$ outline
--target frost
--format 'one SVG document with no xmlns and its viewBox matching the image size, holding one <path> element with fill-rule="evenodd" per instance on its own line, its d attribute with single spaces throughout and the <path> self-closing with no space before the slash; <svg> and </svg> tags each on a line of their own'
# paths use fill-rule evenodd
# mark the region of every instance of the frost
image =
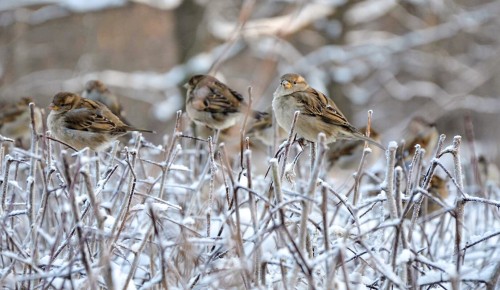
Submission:
<svg viewBox="0 0 500 290">
<path fill-rule="evenodd" d="M 242 174 L 240 177 L 239 182 L 242 187 L 248 187 L 248 180 L 246 174 Z"/>
<path fill-rule="evenodd" d="M 337 225 L 334 225 L 329 228 L 329 231 L 339 237 L 344 238 L 348 238 L 350 234 L 349 232 L 350 231 L 346 229 Z"/>
<path fill-rule="evenodd" d="M 133 0 L 136 2 L 145 4 L 154 7 L 165 10 L 169 10 L 177 8 L 182 2 L 182 0 Z"/>
<path fill-rule="evenodd" d="M 398 146 L 397 142 L 393 141 L 391 141 L 390 143 L 389 141 L 388 149 L 391 150 L 396 150 Z"/>
<path fill-rule="evenodd" d="M 22 190 L 22 189 L 19 185 L 17 181 L 15 181 L 9 180 L 8 184 L 18 189 L 18 190 Z"/>
<path fill-rule="evenodd" d="M 127 274 L 121 271 L 119 267 L 116 265 L 112 264 L 112 276 L 113 282 L 115 289 L 119 289 L 134 290 L 136 289 L 135 285 L 132 280 L 127 284 L 129 285 L 125 285 L 126 277 L 127 279 Z"/>
<path fill-rule="evenodd" d="M 407 249 L 404 249 L 397 258 L 396 262 L 397 264 L 401 264 L 409 262 L 412 259 L 413 255 L 411 251 Z"/>
<path fill-rule="evenodd" d="M 172 170 L 188 172 L 191 171 L 187 166 L 183 165 L 172 164 L 169 169 Z"/>
<path fill-rule="evenodd" d="M 83 13 L 81 12 L 86 12 L 91 11 L 100 10 L 105 8 L 121 6 L 125 5 L 127 1 L 125 0 L 88 0 L 84 1 L 78 0 L 63 0 L 59 2 L 59 5 L 63 6 L 73 11 Z"/>
<path fill-rule="evenodd" d="M 194 219 L 190 217 L 187 217 L 182 220 L 182 224 L 186 226 L 193 226 L 195 224 L 195 220 Z"/>
</svg>

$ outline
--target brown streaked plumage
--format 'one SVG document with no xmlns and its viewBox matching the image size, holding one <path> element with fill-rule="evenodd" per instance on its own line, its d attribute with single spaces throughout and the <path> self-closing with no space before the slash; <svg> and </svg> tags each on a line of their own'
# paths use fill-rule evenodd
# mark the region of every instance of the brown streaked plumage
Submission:
<svg viewBox="0 0 500 290">
<path fill-rule="evenodd" d="M 333 101 L 322 93 L 309 86 L 305 79 L 297 74 L 292 73 L 281 76 L 280 83 L 274 94 L 272 105 L 277 122 L 284 129 L 289 132 L 294 118 L 295 110 L 300 112 L 295 128 L 295 132 L 300 136 L 311 142 L 315 142 L 319 133 L 322 132 L 326 135 L 326 143 L 332 143 L 339 139 L 352 140 L 359 140 L 366 141 L 379 147 L 385 150 L 382 145 L 365 136 L 357 129 L 349 123 L 346 118 Z"/>
<path fill-rule="evenodd" d="M 241 94 L 233 90 L 226 85 L 210 75 L 195 75 L 183 86 L 187 89 L 186 106 L 186 110 L 189 116 L 194 122 L 205 125 L 211 128 L 221 130 L 228 128 L 236 124 L 244 115 L 248 107 Z"/>
<path fill-rule="evenodd" d="M 131 131 L 136 131 L 153 133 L 153 131 L 135 128 L 125 124 L 120 118 L 115 115 L 102 103 L 85 98 L 83 98 L 76 94 L 67 92 L 60 92 L 54 96 L 53 100 L 49 107 L 51 111 L 47 119 L 47 125 L 54 137 L 70 145 L 79 150 L 88 147 L 95 151 L 99 151 L 107 147 L 108 145 L 119 137 L 126 134 Z"/>
<path fill-rule="evenodd" d="M 124 114 L 123 109 L 116 95 L 112 94 L 105 84 L 98 80 L 89 80 L 85 85 L 85 89 L 82 93 L 82 97 L 90 99 L 102 103 L 107 106 L 110 111 L 117 116 L 126 123 L 129 123 L 124 120 Z"/>
<path fill-rule="evenodd" d="M 429 122 L 423 118 L 419 116 L 412 118 L 409 124 L 407 130 L 405 139 L 406 143 L 404 149 L 406 159 L 412 159 L 415 152 L 415 147 L 418 143 L 426 152 L 424 158 L 430 157 L 434 152 L 439 139 L 439 133 L 434 123 Z"/>
<path fill-rule="evenodd" d="M 249 136 L 253 136 L 264 144 L 268 146 L 272 146 L 274 137 L 273 122 L 272 107 L 269 107 L 266 111 L 262 112 L 254 111 L 251 119 L 249 122 L 249 128 L 247 132 Z M 278 126 L 277 138 L 277 142 L 279 142 L 286 138 L 287 134 L 282 128 Z"/>
<path fill-rule="evenodd" d="M 433 175 L 429 186 L 428 191 L 434 198 L 442 202 L 449 196 L 448 182 L 448 178 L 443 178 L 435 174 Z M 443 209 L 441 205 L 430 198 L 424 197 L 422 204 L 420 209 L 419 216 L 426 216 L 436 212 Z M 411 219 L 413 211 L 411 209 L 404 218 Z M 406 206 L 405 202 L 403 205 Z"/>
<path fill-rule="evenodd" d="M 31 119 L 29 105 L 34 100 L 30 97 L 22 97 L 16 103 L 2 102 L 0 105 L 0 135 L 17 140 L 23 148 L 28 145 L 31 137 Z M 42 120 L 40 108 L 35 107 L 34 114 L 36 130 L 40 131 L 42 126 Z"/>
<path fill-rule="evenodd" d="M 327 167 L 329 168 L 337 166 L 343 169 L 351 169 L 356 168 L 359 164 L 363 150 L 364 143 L 360 142 L 357 142 L 357 140 L 344 140 L 341 142 L 337 142 L 330 144 L 329 149 L 326 154 Z M 380 140 L 380 135 L 373 128 L 370 132 L 370 138 L 377 142 Z M 368 159 L 375 161 L 373 154 L 368 155 Z M 361 132 L 363 132 L 367 129 L 365 127 L 360 129 Z"/>
</svg>

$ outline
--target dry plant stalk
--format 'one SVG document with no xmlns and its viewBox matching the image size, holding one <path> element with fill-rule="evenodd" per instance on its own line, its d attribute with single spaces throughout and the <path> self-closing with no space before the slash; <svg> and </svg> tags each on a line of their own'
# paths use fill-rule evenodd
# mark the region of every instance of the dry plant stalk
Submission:
<svg viewBox="0 0 500 290">
<path fill-rule="evenodd" d="M 474 204 L 495 208 L 500 206 L 498 199 L 470 196 L 462 176 L 460 137 L 455 137 L 452 144 L 444 148 L 445 137 L 441 136 L 431 161 L 424 160 L 423 150 L 417 150 L 409 168 L 394 167 L 395 145 L 388 148 L 384 181 L 373 175 L 370 168 L 358 167 L 358 174 L 364 171 L 366 178 L 360 179 L 357 189 L 364 198 L 351 202 L 347 191 L 326 175 L 321 165 L 325 148 L 322 137 L 317 143 L 316 155 L 298 163 L 300 175 L 292 188 L 282 178 L 293 135 L 292 131 L 282 149 L 281 162 L 275 157 L 270 160 L 270 177 L 257 170 L 260 161 L 248 138 L 243 139 L 243 165 L 225 151 L 225 146 L 207 142 L 193 144 L 194 138 L 182 138 L 179 124 L 172 134 L 165 152 L 148 147 L 140 148 L 139 142 L 123 156 L 117 155 L 119 143 L 111 149 L 109 158 L 103 158 L 103 177 L 87 165 L 95 161 L 83 152 L 51 154 L 51 142 L 26 151 L 15 150 L 15 154 L 23 154 L 29 162 L 23 162 L 22 156 L 6 155 L 2 159 L 0 230 L 1 246 L 0 263 L 4 271 L 0 281 L 3 286 L 14 276 L 18 288 L 68 287 L 72 283 L 97 287 L 100 280 L 110 289 L 123 289 L 128 283 L 147 288 L 231 288 L 243 286 L 248 289 L 271 288 L 291 289 L 295 287 L 356 289 L 362 285 L 376 289 L 437 287 L 458 289 L 480 285 L 494 290 L 500 275 L 500 266 L 489 264 L 476 253 L 483 251 L 495 251 L 500 232 L 483 233 L 476 239 L 466 230 L 477 215 Z M 431 178 L 444 171 L 450 181 L 448 185 L 457 192 L 455 208 L 431 192 Z M 420 201 L 433 203 L 442 209 L 425 216 L 417 214 Z M 489 277 L 462 272 L 472 264 L 485 266 L 479 270 L 489 271 Z M 199 185 L 209 194 L 208 203 L 196 203 Z M 481 215 L 485 224 L 493 228 L 498 224 L 493 215 Z M 386 194 L 371 197 L 364 192 L 372 188 L 383 188 Z M 210 181 L 201 186 L 199 173 L 210 169 Z M 187 206 L 177 212 L 168 210 L 172 202 Z M 445 155 L 453 158 L 453 168 L 447 168 L 442 161 Z M 36 204 L 35 216 L 26 209 L 28 203 Z M 32 175 L 36 175 L 33 183 L 18 184 Z M 118 268 L 124 279 L 114 279 Z M 201 162 L 193 162 L 193 156 L 201 156 Z M 412 221 L 405 220 L 412 209 Z M 441 279 L 435 281 L 429 271 Z"/>
</svg>

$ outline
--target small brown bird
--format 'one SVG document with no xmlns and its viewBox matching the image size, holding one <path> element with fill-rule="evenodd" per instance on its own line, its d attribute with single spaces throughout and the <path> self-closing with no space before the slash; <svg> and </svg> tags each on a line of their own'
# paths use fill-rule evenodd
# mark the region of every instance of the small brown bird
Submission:
<svg viewBox="0 0 500 290">
<path fill-rule="evenodd" d="M 448 198 L 449 194 L 448 183 L 448 178 L 443 178 L 437 175 L 433 175 L 429 186 L 428 191 L 435 199 L 440 201 L 444 203 L 444 200 Z M 422 201 L 421 207 L 420 209 L 419 216 L 425 216 L 436 212 L 443 209 L 443 206 L 436 202 L 432 199 L 425 197 Z M 411 219 L 413 211 L 409 211 L 404 218 Z M 402 204 L 406 207 L 406 202 Z"/>
<path fill-rule="evenodd" d="M 478 158 L 478 168 L 481 181 L 484 185 L 489 186 L 496 186 L 500 185 L 500 171 L 496 164 L 488 160 L 485 155 L 480 155 Z"/>
<path fill-rule="evenodd" d="M 194 122 L 205 125 L 213 129 L 222 130 L 235 125 L 244 115 L 249 108 L 241 94 L 233 90 L 223 83 L 218 80 L 214 77 L 207 75 L 195 75 L 183 86 L 187 89 L 186 106 L 186 110 L 189 116 Z"/>
<path fill-rule="evenodd" d="M 412 118 L 404 132 L 404 137 L 405 143 L 396 150 L 396 162 L 395 166 L 401 166 L 404 170 L 405 178 L 403 178 L 404 182 L 407 180 L 410 166 L 412 164 L 416 149 L 415 147 L 418 143 L 421 149 L 425 149 L 425 154 L 423 155 L 422 168 L 426 167 L 426 163 L 434 153 L 439 138 L 439 134 L 434 124 L 427 121 L 421 117 Z M 414 163 L 412 166 L 416 166 Z"/>
<path fill-rule="evenodd" d="M 49 107 L 51 111 L 47 119 L 47 124 L 49 129 L 54 137 L 72 146 L 76 149 L 80 150 L 87 147 L 95 151 L 99 151 L 109 146 L 111 142 L 131 131 L 136 131 L 154 133 L 153 131 L 135 128 L 127 125 L 115 115 L 102 103 L 85 98 L 83 98 L 76 94 L 67 92 L 60 92 L 54 96 L 53 100 Z"/>
<path fill-rule="evenodd" d="M 288 132 L 291 130 L 295 111 L 300 112 L 295 128 L 295 132 L 300 136 L 311 142 L 316 142 L 318 134 L 322 131 L 326 136 L 326 142 L 331 143 L 339 139 L 366 141 L 379 147 L 385 150 L 382 145 L 365 136 L 349 123 L 343 114 L 337 107 L 333 100 L 327 97 L 322 93 L 309 86 L 305 79 L 299 74 L 290 73 L 282 76 L 280 80 L 280 84 L 274 93 L 272 105 L 275 116 L 278 124 Z"/>
<path fill-rule="evenodd" d="M 405 144 L 404 151 L 404 159 L 412 159 L 415 152 L 415 147 L 418 143 L 421 147 L 421 148 L 426 150 L 424 158 L 425 159 L 429 158 L 434 152 L 439 139 L 439 134 L 435 124 L 430 122 L 419 116 L 412 119 L 408 125 L 405 139 L 407 143 Z"/>
<path fill-rule="evenodd" d="M 29 105 L 33 101 L 31 97 L 23 97 L 18 102 L 14 103 L 2 102 L 0 105 L 0 135 L 14 139 L 20 147 L 25 147 L 29 144 L 31 136 L 31 127 L 30 129 L 31 119 Z M 35 125 L 37 130 L 40 131 L 42 126 L 42 120 L 40 108 L 35 107 L 34 111 Z"/>
<path fill-rule="evenodd" d="M 355 170 L 358 167 L 362 156 L 364 143 L 360 142 L 356 140 L 342 140 L 342 142 L 336 142 L 329 145 L 329 148 L 325 156 L 327 165 L 327 168 L 337 167 L 336 168 Z M 365 161 L 366 165 L 370 166 L 378 160 L 378 155 L 372 152 L 367 158 L 369 159 Z M 377 142 L 380 140 L 380 135 L 373 128 L 370 132 L 370 138 Z M 361 133 L 367 129 L 365 128 L 361 128 Z M 377 151 L 380 153 L 380 150 Z"/>
<path fill-rule="evenodd" d="M 265 112 L 259 112 L 255 111 L 252 115 L 252 117 L 249 123 L 249 128 L 247 132 L 249 136 L 253 136 L 267 146 L 272 146 L 274 137 L 273 122 L 272 107 L 269 107 Z M 277 142 L 284 140 L 287 136 L 287 132 L 282 128 L 278 125 L 277 137 L 276 135 Z"/>
<path fill-rule="evenodd" d="M 111 93 L 109 89 L 101 81 L 97 80 L 90 80 L 85 84 L 85 89 L 82 93 L 82 97 L 90 99 L 94 101 L 97 101 L 107 106 L 110 111 L 124 121 L 124 114 L 123 109 L 119 101 L 117 96 Z"/>
</svg>

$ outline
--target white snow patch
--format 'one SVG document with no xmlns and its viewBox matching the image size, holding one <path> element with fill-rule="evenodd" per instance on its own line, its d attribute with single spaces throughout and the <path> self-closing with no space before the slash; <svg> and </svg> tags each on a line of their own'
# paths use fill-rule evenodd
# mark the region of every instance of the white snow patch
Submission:
<svg viewBox="0 0 500 290">
<path fill-rule="evenodd" d="M 397 258 L 396 260 L 396 264 L 400 265 L 401 264 L 409 262 L 413 258 L 413 254 L 412 253 L 409 249 L 404 249 Z"/>
</svg>

